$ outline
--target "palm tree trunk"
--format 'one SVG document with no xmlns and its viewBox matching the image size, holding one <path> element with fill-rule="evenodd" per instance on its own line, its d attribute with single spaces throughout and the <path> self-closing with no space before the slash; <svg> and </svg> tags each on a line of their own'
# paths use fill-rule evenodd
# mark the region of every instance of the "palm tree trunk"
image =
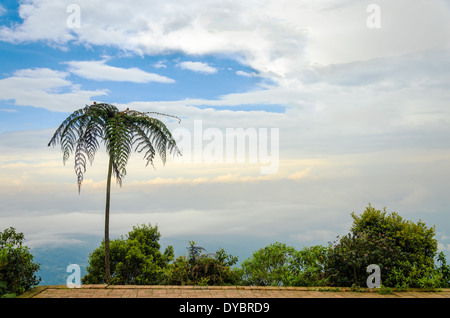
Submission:
<svg viewBox="0 0 450 318">
<path fill-rule="evenodd" d="M 112 158 L 110 155 L 109 163 L 107 181 L 106 197 L 105 218 L 105 239 L 104 237 L 105 243 L 105 268 L 106 280 L 106 284 L 110 284 L 110 259 L 109 236 L 109 222 L 110 200 L 111 177 L 112 173 Z"/>
</svg>

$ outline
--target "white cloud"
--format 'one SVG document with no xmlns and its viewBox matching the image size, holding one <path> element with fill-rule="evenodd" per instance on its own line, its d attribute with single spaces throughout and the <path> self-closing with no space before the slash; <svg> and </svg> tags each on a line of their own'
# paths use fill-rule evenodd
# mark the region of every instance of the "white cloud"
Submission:
<svg viewBox="0 0 450 318">
<path fill-rule="evenodd" d="M 5 9 L 0 3 L 0 16 L 4 15 L 7 11 L 7 9 Z"/>
<path fill-rule="evenodd" d="M 119 81 L 139 83 L 157 82 L 164 83 L 174 83 L 175 81 L 167 77 L 152 73 L 149 73 L 137 68 L 128 68 L 128 69 L 110 66 L 105 64 L 105 60 L 100 61 L 74 61 L 66 62 L 69 66 L 69 71 L 79 76 L 89 79 L 99 81 Z"/>
<path fill-rule="evenodd" d="M 169 160 L 165 167 L 156 163 L 156 170 L 146 166 L 140 154 L 134 154 L 130 159 L 122 188 L 112 186 L 111 234 L 116 235 L 124 234 L 138 223 L 158 223 L 163 237 L 181 237 L 187 241 L 207 236 L 216 240 L 222 234 L 230 243 L 239 237 L 245 236 L 300 245 L 325 244 L 336 235 L 346 234 L 351 224 L 351 211 L 361 212 L 370 201 L 376 208 L 387 207 L 389 211 L 397 211 L 401 216 L 414 221 L 420 218 L 428 225 L 436 224 L 439 232 L 448 235 L 447 218 L 447 188 L 450 157 L 449 149 L 414 147 L 409 149 L 383 146 L 380 151 L 352 152 L 351 138 L 336 134 L 324 144 L 318 145 L 322 125 L 306 139 L 305 130 L 310 130 L 316 123 L 307 126 L 307 118 L 301 124 L 304 130 L 292 130 L 299 120 L 289 120 L 290 114 L 280 114 L 276 124 L 284 122 L 286 129 L 282 130 L 280 167 L 278 173 L 269 177 L 261 176 L 258 167 L 250 164 L 175 164 Z M 45 147 L 54 130 L 48 129 L 40 131 L 9 132 L 0 135 L 0 203 L 5 207 L 0 214 L 0 223 L 12 226 L 25 233 L 32 246 L 58 241 L 70 244 L 79 244 L 69 238 L 73 235 L 102 235 L 107 158 L 103 148 L 99 150 L 92 166 L 88 166 L 81 194 L 77 194 L 76 179 L 71 159 L 63 166 L 61 149 Z M 267 124 L 267 115 L 257 113 L 237 121 L 240 114 L 226 113 L 209 113 L 199 110 L 205 117 L 205 129 L 222 120 L 220 128 L 226 127 L 233 119 L 236 126 L 249 127 Z M 344 144 L 348 150 L 329 154 L 331 143 L 338 143 L 338 149 Z M 293 141 L 298 149 L 294 156 L 286 156 Z"/>
<path fill-rule="evenodd" d="M 236 71 L 236 75 L 241 76 L 248 77 L 252 77 L 256 75 L 253 73 L 249 73 L 244 71 L 238 70 L 240 71 Z"/>
<path fill-rule="evenodd" d="M 207 64 L 207 63 L 200 62 L 184 61 L 186 62 L 181 62 L 177 64 L 181 69 L 188 70 L 201 73 L 208 74 L 212 74 L 217 73 L 217 69 Z"/>
<path fill-rule="evenodd" d="M 153 65 L 154 67 L 158 69 L 163 68 L 167 68 L 167 65 L 163 64 L 166 62 L 164 61 L 159 61 Z"/>
<path fill-rule="evenodd" d="M 19 15 L 23 20 L 23 24 L 15 24 L 10 28 L 6 26 L 0 27 L 0 39 L 8 42 L 19 43 L 24 41 L 47 40 L 58 45 L 64 44 L 68 41 L 74 40 L 75 38 L 67 27 L 66 22 L 67 17 L 66 8 L 69 2 L 61 1 L 52 1 L 45 3 L 38 1 L 28 1 L 19 5 Z"/>
<path fill-rule="evenodd" d="M 46 68 L 35 68 L 33 69 L 24 69 L 16 71 L 12 76 L 0 80 L 0 99 L 9 100 L 14 100 L 16 105 L 40 107 L 55 111 L 69 112 L 74 109 L 78 109 L 80 105 L 88 104 L 91 97 L 95 96 L 106 95 L 108 91 L 104 90 L 88 91 L 80 90 L 79 86 L 66 79 L 69 73 L 57 71 Z M 62 92 L 68 90 L 70 92 Z"/>
<path fill-rule="evenodd" d="M 112 4 L 103 0 L 81 0 L 77 2 L 81 11 L 81 27 L 77 29 L 68 28 L 66 24 L 67 15 L 66 8 L 70 1 L 42 1 L 32 0 L 20 5 L 20 15 L 24 20 L 22 24 L 0 28 L 0 39 L 11 42 L 35 41 L 44 40 L 57 45 L 66 45 L 72 41 L 88 45 L 106 45 L 141 54 L 158 54 L 178 51 L 189 55 L 226 54 L 253 68 L 260 74 L 278 81 L 297 79 L 304 69 L 314 64 L 323 65 L 352 62 L 402 54 L 446 46 L 450 31 L 450 11 L 444 0 L 433 1 L 419 0 L 413 2 L 406 0 L 393 1 L 381 0 L 377 2 L 381 9 L 382 28 L 374 30 L 367 27 L 367 4 L 356 1 L 323 1 L 317 2 L 282 0 L 233 0 L 225 2 L 197 1 L 188 5 L 183 0 L 173 1 L 168 5 L 162 1 L 156 1 L 150 5 L 139 0 Z"/>
<path fill-rule="evenodd" d="M 188 54 L 231 53 L 260 72 L 277 74 L 281 72 L 294 52 L 296 57 L 301 55 L 301 42 L 304 35 L 297 24 L 279 23 L 280 16 L 272 16 L 266 13 L 264 5 L 271 3 L 252 0 L 242 1 L 230 1 L 226 3 L 203 1 L 197 1 L 188 5 L 183 1 L 173 1 L 169 6 L 162 2 L 155 1 L 151 6 L 138 0 L 126 4 L 118 3 L 112 4 L 97 0 L 93 1 L 82 0 L 77 2 L 81 11 L 81 27 L 76 29 L 68 28 L 66 24 L 67 15 L 64 1 L 29 2 L 21 5 L 20 11 L 24 21 L 21 25 L 0 28 L 0 39 L 11 42 L 34 41 L 44 40 L 61 46 L 73 41 L 88 45 L 110 45 L 139 54 L 154 54 L 180 51 Z"/>
</svg>

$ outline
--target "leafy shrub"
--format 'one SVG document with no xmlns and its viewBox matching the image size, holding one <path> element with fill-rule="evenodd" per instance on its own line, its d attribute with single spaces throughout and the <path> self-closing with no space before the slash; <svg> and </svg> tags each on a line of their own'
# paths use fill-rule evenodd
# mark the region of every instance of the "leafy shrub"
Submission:
<svg viewBox="0 0 450 318">
<path fill-rule="evenodd" d="M 247 285 L 266 286 L 324 286 L 327 280 L 324 274 L 323 268 L 326 255 L 326 248 L 319 246 L 314 246 L 298 251 L 294 248 L 283 243 L 276 242 L 269 245 L 254 252 L 250 258 L 242 262 L 241 274 L 242 282 Z"/>
<path fill-rule="evenodd" d="M 365 286 L 368 274 L 366 270 L 367 266 L 371 264 L 377 264 L 380 268 L 382 272 L 382 278 L 389 276 L 395 264 L 401 259 L 402 251 L 398 246 L 396 246 L 391 238 L 383 235 L 379 238 L 363 232 L 358 234 L 352 234 L 350 233 L 345 236 L 338 238 L 338 240 L 330 244 L 325 269 L 326 274 L 329 278 L 329 280 L 332 285 L 344 287 L 355 286 Z M 384 281 L 382 285 L 386 285 Z"/>
<path fill-rule="evenodd" d="M 166 268 L 173 257 L 173 249 L 170 245 L 163 254 L 160 251 L 160 244 L 158 243 L 160 236 L 157 227 L 143 225 L 139 227 L 133 227 L 133 230 L 129 232 L 127 237 L 110 241 L 111 284 L 115 284 L 124 285 L 128 284 L 139 285 L 151 285 L 164 283 L 166 280 L 165 274 Z M 89 262 L 87 269 L 87 274 L 82 278 L 82 282 L 86 284 L 102 284 L 106 282 L 105 269 L 105 251 L 103 242 L 101 246 L 93 251 L 90 255 Z"/>
<path fill-rule="evenodd" d="M 395 245 L 400 247 L 405 254 L 404 256 L 411 264 L 424 265 L 427 267 L 433 266 L 437 250 L 437 240 L 433 238 L 435 234 L 435 227 L 427 228 L 426 224 L 419 220 L 416 224 L 410 221 L 402 219 L 397 213 L 393 212 L 387 216 L 385 207 L 383 211 L 375 209 L 369 205 L 361 216 L 357 216 L 353 211 L 352 216 L 354 220 L 351 232 L 356 233 L 365 232 L 377 238 L 383 235 L 391 236 Z"/>
<path fill-rule="evenodd" d="M 254 252 L 251 258 L 245 260 L 241 263 L 242 271 L 242 279 L 246 285 L 267 286 L 287 286 L 291 276 L 291 269 L 293 265 L 293 261 L 295 256 L 295 248 L 294 248 L 283 243 L 276 242 Z"/>
<path fill-rule="evenodd" d="M 23 233 L 17 233 L 13 227 L 11 227 L 0 233 L 0 295 L 3 297 L 12 297 L 21 294 L 30 289 L 39 283 L 41 279 L 36 277 L 35 273 L 39 270 L 40 266 L 38 263 L 33 263 L 33 257 L 30 253 L 28 247 L 22 245 L 23 243 L 24 237 Z"/>
<path fill-rule="evenodd" d="M 406 288 L 410 287 L 429 288 L 442 285 L 444 276 L 436 269 L 434 260 L 437 252 L 437 241 L 434 237 L 434 227 L 429 228 L 421 221 L 415 223 L 405 220 L 394 212 L 388 215 L 385 210 L 381 211 L 374 209 L 370 204 L 359 217 L 352 212 L 353 224 L 349 234 L 330 244 L 326 267 L 326 272 L 330 278 L 330 282 L 337 286 L 365 286 L 367 277 L 366 268 L 369 264 L 376 264 L 380 266 L 382 284 L 387 287 Z"/>
<path fill-rule="evenodd" d="M 438 287 L 445 288 L 449 288 L 450 286 L 450 265 L 447 265 L 447 264 L 444 252 L 440 252 L 437 257 L 436 271 L 441 275 L 442 279 L 441 286 Z"/>
<path fill-rule="evenodd" d="M 325 263 L 328 251 L 326 247 L 319 245 L 315 245 L 317 246 L 305 247 L 301 251 L 296 251 L 293 262 L 291 265 L 291 276 L 287 284 L 289 286 L 326 286 L 328 283 L 328 278 L 324 271 Z"/>
<path fill-rule="evenodd" d="M 191 241 L 189 249 L 189 256 L 179 256 L 169 267 L 166 275 L 169 284 L 182 285 L 235 285 L 239 280 L 239 274 L 232 266 L 236 264 L 238 258 L 226 253 L 223 249 L 219 249 L 215 254 L 204 254 L 205 249 L 197 246 L 195 242 Z"/>
</svg>

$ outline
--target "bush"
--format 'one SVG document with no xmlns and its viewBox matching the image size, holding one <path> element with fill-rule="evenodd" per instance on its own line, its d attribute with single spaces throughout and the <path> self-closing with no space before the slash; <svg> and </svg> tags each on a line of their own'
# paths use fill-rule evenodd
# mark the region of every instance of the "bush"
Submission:
<svg viewBox="0 0 450 318">
<path fill-rule="evenodd" d="M 293 263 L 291 266 L 291 277 L 287 284 L 290 286 L 307 286 L 309 287 L 314 286 L 326 286 L 328 283 L 328 277 L 325 275 L 324 268 L 328 250 L 326 247 L 319 245 L 315 245 L 317 246 L 305 247 L 301 250 L 296 252 Z"/>
<path fill-rule="evenodd" d="M 380 266 L 382 284 L 385 286 L 403 288 L 412 287 L 427 288 L 443 285 L 443 276 L 435 266 L 435 260 L 437 249 L 437 241 L 434 237 L 434 227 L 427 228 L 425 224 L 419 220 L 417 224 L 403 219 L 396 213 L 386 214 L 386 208 L 382 211 L 374 209 L 370 204 L 359 217 L 352 212 L 353 224 L 349 234 L 330 244 L 326 267 L 326 271 L 331 283 L 337 286 L 365 286 L 368 275 L 366 271 L 367 265 L 376 264 Z"/>
<path fill-rule="evenodd" d="M 23 243 L 24 237 L 23 233 L 16 233 L 14 228 L 11 227 L 0 233 L 0 296 L 5 297 L 12 297 L 19 295 L 37 285 L 41 279 L 36 277 L 35 273 L 39 270 L 40 266 L 38 263 L 33 263 L 33 257 L 30 253 L 28 247 L 22 245 Z"/>
<path fill-rule="evenodd" d="M 403 253 L 401 249 L 395 245 L 390 237 L 384 235 L 379 239 L 364 232 L 357 234 L 349 233 L 333 243 L 330 243 L 325 269 L 326 274 L 329 278 L 331 284 L 337 286 L 342 286 L 346 287 L 353 286 L 366 286 L 366 281 L 368 274 L 366 271 L 367 266 L 371 264 L 377 264 L 380 268 L 382 272 L 383 285 L 386 285 L 384 278 L 390 275 L 394 265 L 400 260 Z"/>
<path fill-rule="evenodd" d="M 438 255 L 437 259 L 436 270 L 438 274 L 442 277 L 442 282 L 440 287 L 445 288 L 449 288 L 450 286 L 450 265 L 447 265 L 445 254 L 441 251 Z"/>
<path fill-rule="evenodd" d="M 291 269 L 295 254 L 295 247 L 287 246 L 283 243 L 276 242 L 269 245 L 254 252 L 251 258 L 243 261 L 241 265 L 242 269 L 242 277 L 243 281 L 246 285 L 267 286 L 283 286 L 287 285 L 291 275 Z"/>
<path fill-rule="evenodd" d="M 252 257 L 242 262 L 241 276 L 243 284 L 247 285 L 266 286 L 324 286 L 327 280 L 323 271 L 324 262 L 326 258 L 326 248 L 319 246 L 314 246 L 298 251 L 293 247 L 277 242 L 260 249 L 253 253 Z"/>
<path fill-rule="evenodd" d="M 189 257 L 184 256 L 180 256 L 168 267 L 167 276 L 169 284 L 180 285 L 234 285 L 238 283 L 239 279 L 239 272 L 231 267 L 238 261 L 238 258 L 226 253 L 223 249 L 219 249 L 215 254 L 204 254 L 205 249 L 201 247 L 195 246 L 196 242 L 190 241 L 189 253 Z"/>
<path fill-rule="evenodd" d="M 133 230 L 129 232 L 127 237 L 110 241 L 111 284 L 115 284 L 124 285 L 128 284 L 139 285 L 150 285 L 161 284 L 166 281 L 165 272 L 170 261 L 173 260 L 173 249 L 170 245 L 163 254 L 160 251 L 160 244 L 158 243 L 160 236 L 157 227 L 143 225 L 140 227 L 133 227 Z M 87 269 L 87 274 L 82 278 L 82 282 L 86 284 L 102 284 L 106 282 L 105 271 L 105 258 L 104 241 L 101 246 L 93 251 L 90 255 L 89 262 Z"/>
</svg>

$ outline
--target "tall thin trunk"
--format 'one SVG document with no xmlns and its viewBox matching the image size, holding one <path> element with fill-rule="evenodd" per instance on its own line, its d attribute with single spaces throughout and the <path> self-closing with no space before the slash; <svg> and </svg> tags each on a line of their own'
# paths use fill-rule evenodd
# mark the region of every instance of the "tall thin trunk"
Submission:
<svg viewBox="0 0 450 318">
<path fill-rule="evenodd" d="M 109 223 L 110 201 L 110 190 L 111 186 L 112 164 L 112 158 L 110 155 L 109 163 L 107 181 L 106 197 L 105 218 L 105 239 L 104 237 L 105 243 L 105 265 L 106 283 L 110 285 L 110 259 L 109 236 Z"/>
</svg>

